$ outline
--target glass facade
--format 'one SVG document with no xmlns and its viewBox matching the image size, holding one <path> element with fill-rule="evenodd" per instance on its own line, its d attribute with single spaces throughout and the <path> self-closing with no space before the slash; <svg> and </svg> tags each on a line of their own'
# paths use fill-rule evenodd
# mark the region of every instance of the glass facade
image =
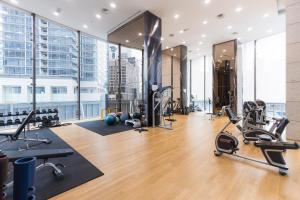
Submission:
<svg viewBox="0 0 300 200">
<path fill-rule="evenodd" d="M 81 118 L 90 118 L 99 117 L 101 110 L 105 109 L 107 65 L 107 43 L 98 39 L 71 29 L 40 17 L 35 17 L 35 35 L 36 45 L 35 52 L 33 52 L 33 16 L 29 13 L 25 12 L 4 4 L 0 4 L 0 109 L 0 113 L 13 112 L 27 110 L 32 110 L 33 104 L 33 89 L 35 89 L 36 95 L 36 109 L 58 108 L 59 112 L 59 116 L 62 121 L 78 119 L 78 108 L 80 108 Z M 35 53 L 36 75 L 36 87 L 32 88 L 33 78 L 33 53 Z M 81 85 L 80 90 L 81 100 L 79 105 L 78 97 L 79 87 L 79 80 Z M 78 76 L 79 70 L 80 65 L 80 81 Z M 79 44 L 81 60 L 79 60 Z"/>
</svg>

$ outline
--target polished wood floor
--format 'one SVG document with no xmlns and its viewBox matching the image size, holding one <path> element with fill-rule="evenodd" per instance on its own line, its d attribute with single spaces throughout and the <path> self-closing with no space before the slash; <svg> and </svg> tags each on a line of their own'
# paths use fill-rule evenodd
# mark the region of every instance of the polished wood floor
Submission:
<svg viewBox="0 0 300 200">
<path fill-rule="evenodd" d="M 194 113 L 188 116 L 176 116 L 177 121 L 172 131 L 159 128 L 152 129 L 148 132 L 140 134 L 134 131 L 129 131 L 104 137 L 75 125 L 56 128 L 52 130 L 103 172 L 104 176 L 98 178 L 53 198 L 57 200 L 113 200 L 180 200 L 184 199 L 238 200 L 285 200 L 300 200 L 300 151 L 288 151 L 285 156 L 290 168 L 288 176 L 283 177 L 279 175 L 277 169 L 267 166 L 224 156 L 216 158 L 213 153 L 214 149 L 214 140 L 217 133 L 224 125 L 226 119 L 218 119 L 211 121 L 201 113 Z M 257 158 L 262 158 L 260 151 L 251 145 L 240 143 L 240 153 L 250 155 Z M 239 133 L 235 131 L 236 135 L 241 139 Z"/>
</svg>

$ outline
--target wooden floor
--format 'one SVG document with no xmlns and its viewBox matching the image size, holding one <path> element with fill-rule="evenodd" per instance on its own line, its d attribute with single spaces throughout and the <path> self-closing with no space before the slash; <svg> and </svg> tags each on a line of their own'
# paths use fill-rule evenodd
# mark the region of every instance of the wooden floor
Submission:
<svg viewBox="0 0 300 200">
<path fill-rule="evenodd" d="M 288 177 L 279 176 L 277 169 L 268 166 L 230 158 L 226 156 L 214 157 L 214 140 L 217 133 L 224 125 L 226 119 L 218 119 L 211 121 L 201 113 L 194 113 L 188 116 L 176 116 L 177 120 L 173 130 L 168 130 L 156 128 L 142 134 L 134 131 L 123 132 L 105 137 L 89 131 L 76 125 L 55 128 L 52 130 L 103 172 L 104 176 L 98 178 L 53 198 L 57 200 L 128 200 L 177 200 L 184 199 L 233 200 L 237 199 L 242 200 L 248 199 L 253 200 L 300 200 L 300 151 L 288 151 L 285 156 L 290 168 Z M 241 153 L 262 159 L 261 151 L 253 146 L 240 143 Z M 239 132 L 234 132 L 241 139 Z"/>
</svg>

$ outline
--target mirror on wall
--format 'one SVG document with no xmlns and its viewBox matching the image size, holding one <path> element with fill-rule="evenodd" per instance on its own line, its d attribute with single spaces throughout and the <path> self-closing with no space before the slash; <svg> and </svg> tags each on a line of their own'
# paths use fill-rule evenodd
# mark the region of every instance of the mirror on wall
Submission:
<svg viewBox="0 0 300 200">
<path fill-rule="evenodd" d="M 223 106 L 227 106 L 230 105 L 235 114 L 237 110 L 237 74 L 236 57 L 237 41 L 233 40 L 213 45 L 213 113 L 217 113 L 221 111 Z"/>
</svg>

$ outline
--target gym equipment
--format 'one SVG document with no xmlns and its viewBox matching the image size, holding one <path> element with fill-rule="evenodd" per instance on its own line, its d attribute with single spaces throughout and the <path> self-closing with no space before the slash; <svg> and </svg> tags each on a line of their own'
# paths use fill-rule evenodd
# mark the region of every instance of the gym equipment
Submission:
<svg viewBox="0 0 300 200">
<path fill-rule="evenodd" d="M 3 113 L 0 113 L 0 117 L 3 117 Z"/>
<path fill-rule="evenodd" d="M 52 109 L 48 109 L 48 113 L 53 113 L 53 110 Z"/>
<path fill-rule="evenodd" d="M 0 151 L 0 200 L 4 200 L 6 195 L 4 190 L 5 190 L 6 186 L 5 188 L 5 183 L 7 179 L 8 171 L 8 157 Z"/>
<path fill-rule="evenodd" d="M 0 120 L 0 126 L 5 126 L 4 120 Z"/>
<path fill-rule="evenodd" d="M 45 114 L 47 113 L 46 109 L 42 109 L 42 112 L 40 113 Z"/>
<path fill-rule="evenodd" d="M 110 126 L 115 125 L 116 121 L 116 117 L 112 115 L 107 115 L 104 121 L 105 121 L 106 124 Z"/>
<path fill-rule="evenodd" d="M 34 157 L 39 160 L 43 160 L 42 164 L 38 165 L 35 169 L 37 171 L 47 167 L 49 167 L 53 170 L 53 174 L 55 175 L 57 179 L 63 179 L 64 175 L 61 169 L 59 168 L 63 168 L 65 167 L 63 164 L 59 163 L 54 164 L 54 163 L 47 161 L 52 158 L 57 158 L 66 157 L 71 155 L 75 152 L 71 149 L 67 148 L 68 149 L 40 149 L 36 150 L 16 151 L 3 151 L 3 154 L 7 155 L 9 162 L 13 162 L 21 158 Z M 8 184 L 8 186 L 12 186 L 12 182 Z"/>
<path fill-rule="evenodd" d="M 141 116 L 142 117 L 140 113 L 133 113 L 132 119 L 133 117 L 133 119 L 137 119 L 141 120 Z"/>
<path fill-rule="evenodd" d="M 127 113 L 122 113 L 121 118 L 120 116 L 121 122 L 125 123 L 125 121 L 131 118 L 129 114 Z"/>
<path fill-rule="evenodd" d="M 15 122 L 13 123 L 17 124 L 21 124 L 21 120 L 19 118 L 15 119 Z"/>
<path fill-rule="evenodd" d="M 171 86 L 166 86 L 164 87 L 163 87 L 154 91 L 153 90 L 152 103 L 152 107 L 153 105 L 152 112 L 152 126 L 154 127 L 156 126 L 155 119 L 155 112 L 159 112 L 159 121 L 158 126 L 167 129 L 172 129 L 172 121 L 168 121 L 170 122 L 168 124 L 165 119 L 164 114 L 168 105 L 171 100 L 171 94 L 173 87 Z"/>
<path fill-rule="evenodd" d="M 36 122 L 42 122 L 42 121 L 41 117 L 37 116 L 35 119 Z"/>
<path fill-rule="evenodd" d="M 58 109 L 56 108 L 54 108 L 53 111 L 53 113 L 58 113 Z"/>
<path fill-rule="evenodd" d="M 134 128 L 140 128 L 141 126 L 141 121 L 138 119 L 129 119 L 131 120 L 126 120 L 125 123 L 126 126 L 132 126 Z"/>
<path fill-rule="evenodd" d="M 135 129 L 135 131 L 139 131 L 139 133 L 143 132 L 144 131 L 148 131 L 148 130 L 143 128 L 143 124 L 145 123 L 145 112 L 144 114 L 145 108 L 143 104 L 139 104 L 138 106 L 140 113 L 139 112 L 140 118 L 140 125 L 139 127 Z"/>
<path fill-rule="evenodd" d="M 8 116 L 12 116 L 12 113 L 10 112 L 7 113 Z"/>
<path fill-rule="evenodd" d="M 48 144 L 51 143 L 51 140 L 47 139 L 40 139 L 38 133 L 36 133 L 36 138 L 31 138 L 27 137 L 26 132 L 26 126 L 34 116 L 34 112 L 32 111 L 31 111 L 22 123 L 17 129 L 15 132 L 2 132 L 1 131 L 0 136 L 5 136 L 6 138 L 0 141 L 0 143 L 2 143 L 8 141 L 14 141 L 21 140 L 26 142 L 26 149 L 29 149 L 30 147 L 28 143 L 29 141 L 33 142 L 44 143 Z M 20 136 L 23 131 L 23 137 L 20 137 Z"/>
<path fill-rule="evenodd" d="M 20 113 L 17 111 L 15 115 L 18 116 Z"/>
<path fill-rule="evenodd" d="M 255 146 L 260 148 L 267 162 L 262 161 L 240 155 L 236 153 L 239 149 L 238 146 L 238 142 L 237 138 L 230 133 L 225 131 L 228 126 L 232 123 L 234 124 L 238 123 L 241 119 L 236 116 L 232 111 L 228 105 L 225 110 L 230 120 L 225 126 L 218 134 L 215 141 L 216 149 L 214 152 L 215 156 L 220 156 L 224 153 L 251 161 L 276 167 L 279 169 L 279 175 L 287 175 L 288 168 L 284 159 L 282 153 L 288 149 L 299 149 L 299 145 L 295 142 L 295 143 L 276 141 L 272 140 L 268 137 L 261 136 L 259 141 L 255 141 Z M 286 121 L 282 122 L 277 128 L 283 131 L 287 125 Z"/>
<path fill-rule="evenodd" d="M 41 114 L 41 112 L 38 108 L 35 113 L 36 114 Z"/>
<path fill-rule="evenodd" d="M 13 195 L 13 200 L 20 200 L 35 199 L 35 195 L 34 197 L 33 193 L 35 190 L 34 186 L 35 170 L 36 158 L 34 157 L 24 157 L 26 158 L 21 158 L 15 161 L 14 164 L 14 174 Z"/>
<path fill-rule="evenodd" d="M 7 122 L 6 126 L 7 125 L 13 125 L 13 123 L 12 119 L 8 119 Z"/>
<path fill-rule="evenodd" d="M 22 115 L 28 115 L 27 111 L 25 109 L 23 112 L 22 110 Z"/>
</svg>

